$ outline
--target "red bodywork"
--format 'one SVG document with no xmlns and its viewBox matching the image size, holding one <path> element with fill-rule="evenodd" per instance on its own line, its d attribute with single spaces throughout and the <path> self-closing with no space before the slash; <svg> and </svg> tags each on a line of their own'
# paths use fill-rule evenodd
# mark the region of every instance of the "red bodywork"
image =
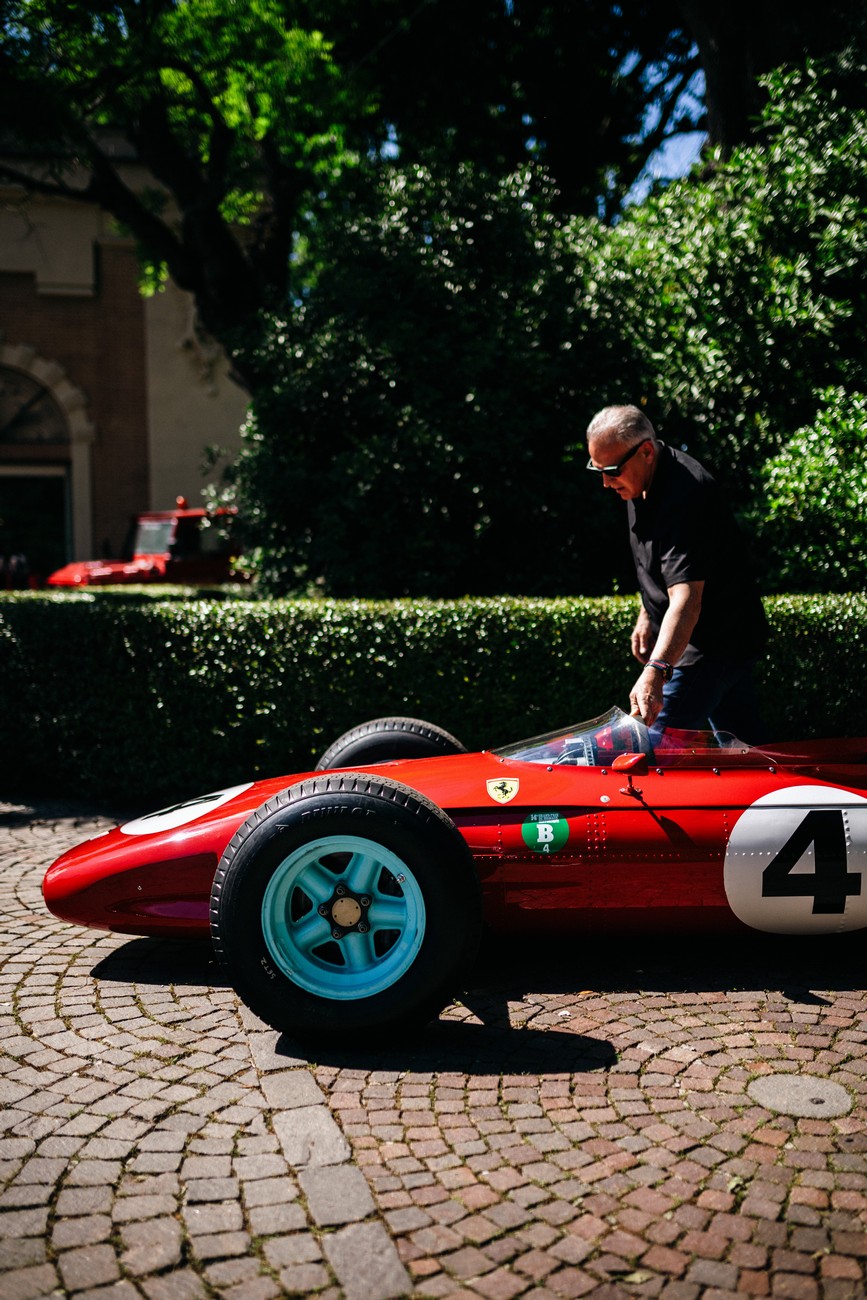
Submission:
<svg viewBox="0 0 867 1300">
<path fill-rule="evenodd" d="M 834 740 L 765 750 L 675 755 L 673 763 L 626 754 L 605 766 L 567 766 L 480 753 L 385 763 L 369 768 L 428 796 L 453 819 L 471 850 L 481 883 L 487 924 L 499 931 L 715 931 L 748 927 L 777 932 L 834 933 L 867 925 L 867 740 Z M 322 773 L 308 773 L 240 786 L 117 828 L 68 852 L 48 870 L 42 891 L 52 913 L 77 924 L 139 935 L 207 936 L 210 889 L 220 856 L 235 831 L 254 810 L 286 786 Z"/>
<path fill-rule="evenodd" d="M 190 508 L 180 497 L 178 506 L 175 510 L 146 512 L 137 516 L 132 524 L 131 558 L 124 560 L 94 560 L 73 562 L 54 572 L 47 578 L 47 585 L 57 587 L 75 587 L 118 584 L 165 583 L 184 585 L 210 585 L 244 580 L 233 571 L 241 547 L 231 531 L 237 512 L 232 508 L 220 508 L 210 513 L 199 507 Z"/>
</svg>

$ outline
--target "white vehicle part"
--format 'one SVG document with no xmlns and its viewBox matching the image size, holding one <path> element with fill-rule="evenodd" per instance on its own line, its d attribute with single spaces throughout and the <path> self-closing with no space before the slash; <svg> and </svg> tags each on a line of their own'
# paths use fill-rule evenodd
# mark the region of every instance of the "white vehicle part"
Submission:
<svg viewBox="0 0 867 1300">
<path fill-rule="evenodd" d="M 730 837 L 725 855 L 724 884 L 728 902 L 736 916 L 751 928 L 774 933 L 833 934 L 867 927 L 867 798 L 828 786 L 798 785 L 764 795 L 743 812 Z"/>
<path fill-rule="evenodd" d="M 208 794 L 135 819 L 122 825 L 119 830 L 128 835 L 143 835 L 177 829 L 222 806 L 238 795 L 249 789 L 253 782 L 248 782 Z"/>
</svg>

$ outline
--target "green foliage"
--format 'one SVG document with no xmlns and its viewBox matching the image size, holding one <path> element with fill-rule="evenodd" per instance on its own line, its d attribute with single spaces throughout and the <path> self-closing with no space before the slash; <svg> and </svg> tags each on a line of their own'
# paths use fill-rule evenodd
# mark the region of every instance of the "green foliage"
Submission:
<svg viewBox="0 0 867 1300">
<path fill-rule="evenodd" d="M 770 628 L 769 652 L 761 673 L 761 699 L 772 734 L 781 739 L 796 739 L 811 736 L 867 736 L 867 703 L 862 685 L 867 668 L 867 595 L 861 592 L 847 595 L 807 595 L 770 597 L 764 600 Z"/>
<path fill-rule="evenodd" d="M 809 68 L 768 81 L 769 105 L 762 143 L 649 197 L 609 230 L 594 220 L 557 218 L 558 197 L 541 172 L 529 168 L 502 181 L 474 168 L 388 170 L 367 190 L 355 185 L 314 230 L 296 269 L 297 302 L 289 314 L 272 323 L 256 365 L 270 377 L 254 404 L 240 463 L 239 488 L 261 550 L 263 579 L 270 592 L 320 590 L 330 595 L 597 594 L 634 587 L 620 509 L 583 472 L 583 431 L 596 408 L 613 401 L 640 401 L 665 439 L 689 448 L 724 480 L 737 510 L 763 517 L 761 464 L 816 418 L 821 389 L 862 389 L 867 303 L 859 270 L 867 253 L 867 114 L 859 77 Z M 786 571 L 768 571 L 769 588 L 781 590 Z"/>
<path fill-rule="evenodd" d="M 254 325 L 259 313 L 283 310 L 294 252 L 327 220 L 343 173 L 433 161 L 441 168 L 469 159 L 502 176 L 540 156 L 557 175 L 565 207 L 593 212 L 600 192 L 614 211 L 654 145 L 641 127 L 650 100 L 663 129 L 683 113 L 680 91 L 697 69 L 697 58 L 674 3 L 625 7 L 593 0 L 563 6 L 552 0 L 477 0 L 469 7 L 456 0 L 407 7 L 403 0 L 309 2 L 300 0 L 176 0 L 117 0 L 111 6 L 54 0 L 0 0 L 0 116 L 7 145 L 0 160 L 0 178 L 27 191 L 97 206 L 134 238 L 142 259 L 142 291 L 156 293 L 168 274 L 194 297 L 201 324 L 230 354 L 233 376 L 252 392 L 264 383 L 255 366 Z M 651 64 L 662 73 L 651 85 L 645 69 Z M 579 79 L 573 74 L 577 49 L 584 61 Z M 154 182 L 149 193 L 136 184 L 143 174 Z"/>
<path fill-rule="evenodd" d="M 606 329 L 631 339 L 638 364 L 628 377 L 664 436 L 684 444 L 743 493 L 748 491 L 758 465 L 816 413 L 817 391 L 831 385 L 862 386 L 867 306 L 862 268 L 867 252 L 867 109 L 856 73 L 844 80 L 810 65 L 805 71 L 774 75 L 768 82 L 769 100 L 762 143 L 742 150 L 707 174 L 677 182 L 632 210 L 595 249 L 592 296 L 594 317 Z M 575 244 L 580 249 L 585 232 L 579 227 Z"/>
<path fill-rule="evenodd" d="M 0 780 L 8 793 L 44 792 L 134 803 L 169 802 L 256 777 L 306 772 L 337 735 L 363 720 L 386 715 L 418 716 L 445 726 L 471 748 L 490 747 L 596 716 L 614 702 L 624 707 L 637 669 L 628 649 L 636 602 L 631 599 L 412 601 L 166 601 L 25 593 L 0 597 L 0 670 L 5 688 L 0 724 Z M 776 598 L 766 602 L 773 636 L 761 680 L 768 721 L 777 738 L 867 733 L 867 707 L 860 685 L 867 667 L 867 596 Z"/>
<path fill-rule="evenodd" d="M 771 95 L 766 116 L 766 138 L 763 149 L 745 152 L 740 163 L 746 179 L 754 185 L 755 201 L 765 208 L 776 239 L 808 257 L 817 283 L 843 309 L 843 314 L 858 331 L 856 337 L 863 340 L 865 327 L 863 310 L 867 293 L 862 272 L 867 246 L 867 97 L 864 92 L 865 65 L 857 64 L 841 74 L 809 64 L 803 70 L 779 72 L 769 79 Z"/>
<path fill-rule="evenodd" d="M 366 91 L 337 68 L 331 46 L 315 23 L 298 23 L 281 0 L 189 0 L 107 6 L 71 5 L 64 0 L 0 0 L 0 119 L 15 148 L 0 160 L 0 176 L 42 193 L 99 205 L 135 238 L 142 258 L 144 291 L 155 292 L 169 272 L 180 287 L 193 293 L 202 323 L 230 352 L 235 332 L 262 308 L 284 300 L 294 233 L 308 205 L 322 205 L 322 196 L 345 168 L 356 166 L 371 106 Z M 133 159 L 149 174 L 150 187 L 136 189 L 123 166 Z M 255 383 L 240 352 L 234 358 L 235 373 Z M 41 161 L 37 175 L 16 159 L 28 156 Z"/>
<path fill-rule="evenodd" d="M 8 700 L 0 721 L 4 788 L 21 785 L 108 798 L 171 800 L 254 777 L 306 770 L 340 733 L 366 718 L 393 714 L 428 717 L 475 747 L 492 746 L 597 713 L 613 698 L 625 699 L 631 672 L 628 644 L 635 603 L 622 599 L 554 602 L 503 600 L 459 602 L 193 601 L 188 604 L 79 595 L 55 598 L 29 594 L 0 600 L 0 666 Z"/>
<path fill-rule="evenodd" d="M 867 585 L 867 395 L 835 388 L 822 393 L 822 406 L 814 422 L 796 432 L 778 455 L 768 460 L 762 468 L 763 505 L 757 523 L 765 557 L 768 584 L 782 591 L 819 592 L 864 590 Z"/>
<path fill-rule="evenodd" d="M 452 596 L 520 591 L 529 594 L 601 593 L 633 580 L 625 553 L 625 530 L 573 448 L 612 371 L 613 357 L 600 332 L 590 330 L 576 258 L 565 248 L 562 223 L 553 216 L 550 184 L 533 168 L 500 180 L 465 166 L 442 174 L 418 166 L 405 172 L 384 171 L 373 188 L 348 193 L 342 215 L 318 233 L 315 264 L 299 270 L 299 296 L 289 318 L 272 320 L 267 351 L 257 358 L 257 369 L 270 379 L 253 401 L 238 467 L 238 485 L 249 538 L 262 549 L 261 579 L 272 592 L 320 589 L 333 596 Z M 605 552 L 588 542 L 604 530 L 613 539 Z"/>
<path fill-rule="evenodd" d="M 595 270 L 594 316 L 606 330 L 619 329 L 633 339 L 639 362 L 630 379 L 663 437 L 685 444 L 711 467 L 734 476 L 745 452 L 744 480 L 763 452 L 774 449 L 779 427 L 790 426 L 809 408 L 817 363 L 826 369 L 827 340 L 834 308 L 814 291 L 806 259 L 770 255 L 764 214 L 744 203 L 737 179 L 725 169 L 701 184 L 679 182 L 628 215 L 600 246 Z"/>
<path fill-rule="evenodd" d="M 17 145 L 50 160 L 36 182 L 0 158 L 0 176 L 101 205 L 136 235 L 152 290 L 169 265 L 177 283 L 195 295 L 203 325 L 231 349 L 233 368 L 256 393 L 237 480 L 268 590 L 369 596 L 605 593 L 633 583 L 618 506 L 583 474 L 583 430 L 596 408 L 613 401 L 640 401 L 667 440 L 687 446 L 726 480 L 740 509 L 762 488 L 761 464 L 817 419 L 823 389 L 862 393 L 867 326 L 867 79 L 858 59 L 776 73 L 766 81 L 768 105 L 753 145 L 632 207 L 612 230 L 583 215 L 607 167 L 615 201 L 640 153 L 630 138 L 648 98 L 648 67 L 660 68 L 659 96 L 686 82 L 693 54 L 675 5 L 557 5 L 547 0 L 418 7 L 408 16 L 396 0 L 312 5 L 281 0 L 156 0 L 155 4 L 71 5 L 64 0 L 0 0 L 0 116 Z M 771 49 L 838 48 L 846 32 L 864 32 L 859 6 L 848 2 L 829 13 L 799 13 L 769 45 L 744 32 L 740 66 L 765 66 Z M 130 190 L 114 165 L 130 143 L 161 189 L 160 198 Z M 455 44 L 448 12 L 462 23 L 455 77 L 442 77 L 443 58 Z M 577 48 L 591 65 L 575 90 L 572 61 Z M 580 102 L 583 136 L 575 148 L 574 105 Z M 768 574 L 775 589 L 793 568 Z M 724 34 L 723 16 L 702 19 Z"/>
<path fill-rule="evenodd" d="M 213 176 L 215 165 L 225 170 L 223 214 L 228 221 L 247 223 L 268 204 L 264 192 L 251 187 L 251 182 L 263 185 L 261 145 L 287 169 L 301 172 L 306 183 L 310 178 L 329 178 L 347 160 L 345 129 L 358 107 L 333 61 L 331 46 L 317 29 L 287 25 L 285 5 L 273 0 L 247 0 L 241 11 L 234 0 L 187 0 L 184 4 L 168 6 L 156 22 L 151 41 L 162 57 L 152 67 L 152 76 L 168 106 L 174 138 Z M 154 92 L 146 86 L 143 98 Z"/>
<path fill-rule="evenodd" d="M 667 130 L 701 114 L 699 97 L 687 99 L 682 93 L 699 67 L 697 51 L 674 2 L 612 4 L 605 0 L 472 0 L 445 0 L 408 7 L 403 0 L 373 0 L 363 7 L 345 0 L 319 1 L 306 6 L 333 42 L 343 68 L 367 80 L 378 106 L 374 148 L 389 140 L 402 166 L 468 161 L 504 176 L 533 160 L 541 163 L 555 180 L 562 211 L 595 213 L 601 203 L 616 212 L 648 157 Z M 654 129 L 647 130 L 647 117 L 653 115 Z"/>
<path fill-rule="evenodd" d="M 24 3 L 4 3 L 4 50 L 22 87 L 50 95 L 43 116 L 29 120 L 23 111 L 15 111 L 14 128 L 21 138 L 39 140 L 47 113 L 56 113 L 58 134 L 69 134 L 84 150 L 87 133 L 97 126 L 127 130 L 143 144 L 149 128 L 161 132 L 164 145 L 206 174 L 212 186 L 218 186 L 235 220 L 242 216 L 253 193 L 251 183 L 262 182 L 260 145 L 266 141 L 284 165 L 310 167 L 313 172 L 340 159 L 346 124 L 360 108 L 339 76 L 323 33 L 288 23 L 285 6 L 275 0 L 248 0 L 241 10 L 233 0 L 187 0 L 179 5 L 160 0 L 155 5 L 71 6 L 59 0 L 28 0 Z"/>
<path fill-rule="evenodd" d="M 75 600 L 82 596 L 89 601 L 124 603 L 152 603 L 203 601 L 251 600 L 251 588 L 249 584 L 238 582 L 211 586 L 162 583 L 124 583 L 100 585 L 85 588 L 43 589 L 39 592 L 39 599 Z M 33 599 L 38 598 L 25 593 L 6 593 L 9 599 Z"/>
</svg>

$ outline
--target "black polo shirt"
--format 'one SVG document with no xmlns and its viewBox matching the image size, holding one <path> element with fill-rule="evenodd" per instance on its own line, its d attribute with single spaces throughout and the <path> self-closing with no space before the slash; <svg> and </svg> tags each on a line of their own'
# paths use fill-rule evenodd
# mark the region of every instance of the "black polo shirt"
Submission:
<svg viewBox="0 0 867 1300">
<path fill-rule="evenodd" d="M 700 615 L 689 645 L 678 663 L 684 666 L 706 656 L 749 660 L 761 652 L 766 641 L 767 626 L 761 599 L 748 557 L 746 541 L 714 478 L 693 457 L 662 444 L 648 496 L 627 502 L 631 547 L 643 604 L 656 634 L 669 604 L 667 589 L 680 582 L 705 581 Z"/>
</svg>

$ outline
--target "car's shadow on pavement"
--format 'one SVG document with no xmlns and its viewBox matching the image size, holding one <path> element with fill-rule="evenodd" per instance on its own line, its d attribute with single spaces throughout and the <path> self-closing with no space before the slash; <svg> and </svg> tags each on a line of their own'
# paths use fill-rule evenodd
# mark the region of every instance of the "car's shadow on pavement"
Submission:
<svg viewBox="0 0 867 1300">
<path fill-rule="evenodd" d="M 209 939 L 159 939 L 138 937 L 131 939 L 103 958 L 92 968 L 91 975 L 96 979 L 149 986 L 169 986 L 179 989 L 187 987 L 204 988 L 230 988 L 224 969 L 217 962 Z"/>
<path fill-rule="evenodd" d="M 455 1074 L 479 1077 L 506 1074 L 577 1074 L 610 1068 L 617 1060 L 616 1050 L 607 1039 L 552 1029 L 514 1028 L 508 1023 L 458 1022 L 440 1019 L 411 1035 L 395 1034 L 391 1043 L 365 1042 L 342 1044 L 317 1038 L 315 1044 L 306 1044 L 288 1035 L 281 1035 L 276 1046 L 276 1053 L 295 1058 L 305 1053 L 316 1064 L 369 1071 Z"/>
<path fill-rule="evenodd" d="M 277 1042 L 278 1055 L 346 1068 L 473 1074 L 580 1072 L 609 1068 L 617 1057 L 609 1040 L 568 1030 L 569 1018 L 580 1013 L 582 1001 L 631 993 L 636 999 L 665 995 L 762 993 L 795 1006 L 818 1008 L 832 1004 L 835 993 L 864 987 L 863 935 L 805 937 L 756 934 L 721 937 L 541 938 L 485 936 L 468 990 L 459 999 L 468 1016 L 457 1020 L 451 1012 L 412 1036 L 400 1033 L 390 1043 L 332 1042 L 320 1037 L 312 1045 L 285 1034 Z M 227 987 L 227 981 L 207 942 L 133 939 L 99 962 L 91 973 L 99 979 L 175 987 Z M 562 1028 L 547 1018 L 564 1015 Z M 547 1023 L 524 1024 L 542 1014 Z"/>
<path fill-rule="evenodd" d="M 520 1001 L 527 995 L 610 995 L 755 994 L 764 992 L 800 1006 L 820 1007 L 830 1005 L 836 992 L 864 989 L 864 932 L 820 936 L 780 935 L 752 931 L 726 935 L 649 935 L 618 937 L 607 934 L 580 939 L 548 937 L 522 940 L 486 938 L 476 967 L 477 983 L 464 1000 L 470 1007 L 480 996 L 485 1003 L 497 995 L 504 1005 Z"/>
<path fill-rule="evenodd" d="M 864 987 L 863 936 L 857 934 L 817 938 L 752 934 L 738 936 L 593 938 L 485 937 L 470 987 L 459 1001 L 473 1015 L 471 1020 L 440 1019 L 410 1040 L 386 1046 L 317 1043 L 312 1056 L 318 1063 L 350 1068 L 429 1071 L 475 1074 L 582 1072 L 608 1068 L 616 1062 L 616 1050 L 602 1034 L 591 1037 L 566 1028 L 573 1017 L 581 1016 L 581 1003 L 630 993 L 635 1000 L 662 995 L 768 993 L 769 999 L 812 1008 L 832 1005 L 834 993 Z M 304 1049 L 297 1039 L 282 1035 L 277 1051 L 296 1056 Z M 562 1028 L 552 1021 L 562 1014 Z"/>
<path fill-rule="evenodd" d="M 477 996 L 484 999 L 486 1008 L 481 1015 L 465 1001 L 475 1017 L 470 1023 L 440 1019 L 411 1034 L 399 1033 L 388 1043 L 334 1043 L 320 1036 L 313 1043 L 282 1034 L 275 1048 L 278 1056 L 352 1068 L 364 1064 L 368 1069 L 456 1072 L 478 1075 L 508 1071 L 527 1072 L 581 1071 L 604 1068 L 617 1059 L 609 1042 L 553 1030 L 525 1029 L 517 1032 L 510 1023 L 504 996 L 513 997 L 495 984 L 489 988 L 484 970 L 474 977 L 485 981 Z M 171 987 L 182 1002 L 184 990 L 229 987 L 223 970 L 216 961 L 209 942 L 134 938 L 98 962 L 91 970 L 93 978 L 120 983 Z M 532 986 L 536 987 L 532 961 L 527 972 Z"/>
</svg>

